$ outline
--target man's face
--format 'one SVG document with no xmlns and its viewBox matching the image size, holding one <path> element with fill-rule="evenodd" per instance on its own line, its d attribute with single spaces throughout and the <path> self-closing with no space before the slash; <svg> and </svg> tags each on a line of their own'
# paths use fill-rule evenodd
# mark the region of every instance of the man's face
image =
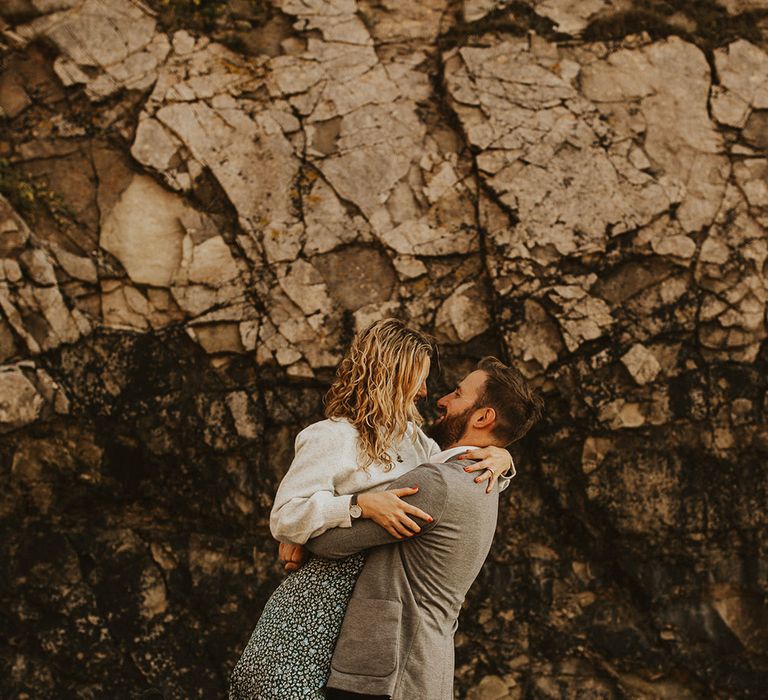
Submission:
<svg viewBox="0 0 768 700">
<path fill-rule="evenodd" d="M 473 412 L 485 386 L 487 375 L 483 370 L 475 370 L 464 378 L 455 389 L 438 400 L 437 404 L 440 414 L 429 431 L 432 438 L 444 449 L 456 445 L 465 433 Z"/>
</svg>

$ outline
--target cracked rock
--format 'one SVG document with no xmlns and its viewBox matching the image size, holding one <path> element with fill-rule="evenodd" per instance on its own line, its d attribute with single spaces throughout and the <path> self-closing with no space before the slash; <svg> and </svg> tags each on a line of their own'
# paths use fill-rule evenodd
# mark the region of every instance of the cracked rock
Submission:
<svg viewBox="0 0 768 700">
<path fill-rule="evenodd" d="M 0 641 L 1 697 L 123 697 L 127 680 L 139 695 L 153 688 L 169 699 L 221 697 L 233 665 L 280 576 L 267 526 L 272 496 L 290 463 L 297 432 L 323 416 L 323 396 L 354 332 L 392 315 L 435 336 L 440 346 L 422 413 L 434 418 L 433 399 L 449 391 L 486 354 L 509 360 L 546 396 L 545 420 L 512 448 L 520 475 L 505 493 L 493 548 L 467 601 L 457 636 L 457 698 L 763 697 L 765 658 L 767 397 L 768 105 L 766 98 L 768 15 L 752 0 L 697 3 L 617 0 L 423 0 L 132 1 L 12 0 L 0 6 L 0 438 L 0 517 L 11 526 L 0 540 L 0 604 L 10 632 Z"/>
<path fill-rule="evenodd" d="M 643 385 L 653 381 L 657 376 L 661 370 L 661 366 L 653 353 L 642 345 L 638 343 L 632 346 L 628 352 L 622 356 L 621 360 L 638 385 Z"/>
<path fill-rule="evenodd" d="M 0 425 L 5 429 L 14 429 L 35 421 L 39 416 L 45 401 L 33 385 L 26 377 L 23 372 L 15 368 L 4 368 L 0 373 L 0 394 L 3 398 L 0 404 Z"/>
<path fill-rule="evenodd" d="M 714 52 L 716 66 L 720 79 L 719 85 L 713 87 L 711 102 L 713 115 L 721 124 L 743 129 L 752 110 L 768 109 L 768 55 L 764 51 L 745 40 L 738 40 Z"/>
<path fill-rule="evenodd" d="M 576 62 L 547 55 L 541 57 L 524 40 L 504 42 L 490 48 L 464 48 L 446 56 L 447 85 L 469 141 L 484 152 L 477 158 L 481 174 L 502 201 L 521 219 L 515 237 L 541 259 L 550 246 L 561 256 L 604 250 L 608 237 L 649 222 L 652 217 L 668 209 L 676 199 L 676 193 L 633 165 L 626 153 L 626 135 L 613 132 L 602 119 L 597 105 L 580 94 L 572 83 L 582 70 L 595 69 L 591 64 L 582 69 Z M 586 91 L 586 97 L 594 97 L 598 90 Z"/>
<path fill-rule="evenodd" d="M 0 366 L 0 433 L 16 429 L 35 422 L 54 413 L 63 414 L 69 412 L 69 400 L 64 392 L 45 370 L 37 368 L 27 360 L 16 364 Z"/>
<path fill-rule="evenodd" d="M 458 287 L 444 302 L 438 311 L 436 322 L 436 330 L 450 342 L 459 343 L 467 342 L 487 330 L 491 322 L 491 317 L 488 311 L 484 292 L 475 282 L 467 282 Z"/>
<path fill-rule="evenodd" d="M 105 216 L 101 227 L 100 246 L 116 256 L 135 283 L 169 287 L 181 263 L 184 232 L 180 220 L 187 208 L 184 201 L 163 189 L 147 176 L 135 176 L 114 206 Z M 153 253 L 150 257 L 146 253 L 150 247 Z"/>
<path fill-rule="evenodd" d="M 51 40 L 62 54 L 53 65 L 64 85 L 84 83 L 91 99 L 104 98 L 122 89 L 145 89 L 156 80 L 158 64 L 163 61 L 169 50 L 168 39 L 155 31 L 156 21 L 138 5 L 112 0 L 86 0 L 80 4 L 67 6 L 65 2 L 60 11 L 45 15 L 17 29 L 19 36 L 28 41 L 44 36 Z"/>
</svg>

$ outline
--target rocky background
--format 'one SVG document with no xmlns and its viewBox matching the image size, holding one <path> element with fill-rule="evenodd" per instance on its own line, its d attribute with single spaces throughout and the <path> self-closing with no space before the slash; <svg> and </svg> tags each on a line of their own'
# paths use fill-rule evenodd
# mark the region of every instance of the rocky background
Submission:
<svg viewBox="0 0 768 700">
<path fill-rule="evenodd" d="M 0 6 L 0 580 L 0 695 L 4 698 L 133 698 L 154 687 L 169 699 L 224 698 L 227 677 L 267 597 L 281 577 L 266 524 L 272 495 L 290 461 L 295 432 L 322 416 L 322 395 L 353 332 L 374 318 L 395 314 L 436 335 L 442 346 L 442 372 L 430 383 L 433 398 L 488 352 L 514 362 L 546 392 L 547 420 L 515 450 L 520 473 L 503 503 L 496 543 L 466 607 L 457 641 L 457 689 L 461 698 L 758 698 L 768 683 L 768 478 L 766 299 L 768 288 L 768 2 L 744 0 L 419 0 L 4 0 Z"/>
</svg>

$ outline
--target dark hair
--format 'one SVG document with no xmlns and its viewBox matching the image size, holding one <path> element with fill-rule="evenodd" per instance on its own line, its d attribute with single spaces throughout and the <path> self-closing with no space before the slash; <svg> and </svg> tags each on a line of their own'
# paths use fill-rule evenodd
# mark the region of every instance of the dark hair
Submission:
<svg viewBox="0 0 768 700">
<path fill-rule="evenodd" d="M 520 439 L 541 419 L 544 403 L 540 395 L 532 388 L 519 371 L 504 364 L 495 357 L 489 356 L 480 360 L 475 369 L 484 371 L 487 375 L 485 385 L 475 405 L 477 408 L 490 407 L 496 411 L 497 419 L 493 434 L 507 445 Z"/>
</svg>

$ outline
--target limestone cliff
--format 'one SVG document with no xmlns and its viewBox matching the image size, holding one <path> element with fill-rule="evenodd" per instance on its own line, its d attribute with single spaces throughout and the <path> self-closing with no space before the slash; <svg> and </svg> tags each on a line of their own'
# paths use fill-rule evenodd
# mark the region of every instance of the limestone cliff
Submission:
<svg viewBox="0 0 768 700">
<path fill-rule="evenodd" d="M 464 0 L 150 0 L 5 0 L 0 6 L 0 612 L 0 696 L 11 698 L 130 698 L 155 687 L 171 699 L 224 697 L 227 676 L 280 573 L 266 524 L 272 495 L 291 458 L 295 432 L 322 416 L 322 395 L 353 332 L 375 318 L 396 314 L 439 338 L 443 373 L 430 382 L 433 399 L 486 353 L 514 362 L 547 395 L 546 421 L 515 450 L 519 474 L 503 501 L 496 543 L 464 611 L 457 641 L 457 689 L 465 698 L 759 698 L 768 683 L 768 422 L 766 316 L 768 293 L 768 3 L 760 0 Z"/>
</svg>

